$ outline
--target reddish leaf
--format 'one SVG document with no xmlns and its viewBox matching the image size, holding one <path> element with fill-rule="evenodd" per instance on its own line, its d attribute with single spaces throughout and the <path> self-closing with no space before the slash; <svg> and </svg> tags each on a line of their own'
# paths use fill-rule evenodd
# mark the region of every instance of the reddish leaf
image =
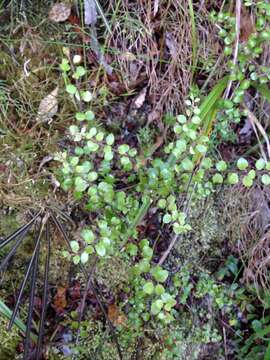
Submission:
<svg viewBox="0 0 270 360">
<path fill-rule="evenodd" d="M 58 289 L 57 287 L 57 292 L 53 300 L 53 307 L 57 314 L 62 314 L 67 305 L 67 300 L 66 295 L 67 289 L 63 287 L 59 287 Z"/>
</svg>

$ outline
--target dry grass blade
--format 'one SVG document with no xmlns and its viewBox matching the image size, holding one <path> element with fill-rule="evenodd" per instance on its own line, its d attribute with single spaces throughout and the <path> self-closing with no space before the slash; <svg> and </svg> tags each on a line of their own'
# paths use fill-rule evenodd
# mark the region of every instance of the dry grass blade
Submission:
<svg viewBox="0 0 270 360">
<path fill-rule="evenodd" d="M 261 125 L 259 121 L 253 113 L 245 106 L 245 109 L 247 113 L 247 115 L 253 127 L 253 130 L 256 126 L 260 132 L 264 139 L 266 143 L 268 156 L 268 159 L 270 159 L 270 144 L 268 136 L 262 125 Z M 266 157 L 265 156 L 262 145 L 259 141 L 259 143 L 261 150 L 263 156 Z"/>
<path fill-rule="evenodd" d="M 29 222 L 18 229 L 13 233 L 2 241 L 0 244 L 0 249 L 6 245 L 22 233 L 31 226 L 40 215 L 41 215 L 42 211 L 39 211 Z"/>
<path fill-rule="evenodd" d="M 44 217 L 43 220 L 39 227 L 35 248 L 26 270 L 23 281 L 22 282 L 19 290 L 19 294 L 17 299 L 13 313 L 9 323 L 8 328 L 10 330 L 13 324 L 17 314 L 20 304 L 22 295 L 27 282 L 34 264 L 35 256 L 39 248 L 39 246 L 43 230 L 44 224 Z"/>
<path fill-rule="evenodd" d="M 33 316 L 34 305 L 34 301 L 36 286 L 36 280 L 38 268 L 39 254 L 40 246 L 40 242 L 38 242 L 38 247 L 36 252 L 34 256 L 33 270 L 32 272 L 30 290 L 30 297 L 28 313 L 26 329 L 26 335 L 24 347 L 24 351 L 23 360 L 25 360 L 29 359 L 28 354 L 29 356 L 30 346 L 30 340 L 31 328 Z"/>
<path fill-rule="evenodd" d="M 58 220 L 53 214 L 51 214 L 51 218 L 56 226 L 59 232 L 63 235 L 64 239 L 65 240 L 69 250 L 72 251 L 70 244 L 69 239 L 62 225 Z"/>
<path fill-rule="evenodd" d="M 20 245 L 30 229 L 29 230 L 29 227 L 25 229 L 24 232 L 21 233 L 15 244 L 10 251 L 2 261 L 0 265 L 0 272 L 2 272 L 6 267 L 8 263 L 11 258 L 16 252 L 16 251 Z"/>
<path fill-rule="evenodd" d="M 47 307 L 48 295 L 48 290 L 49 268 L 50 264 L 51 246 L 50 233 L 49 226 L 49 222 L 47 222 L 46 225 L 46 240 L 47 252 L 45 265 L 43 281 L 43 291 L 42 308 L 39 327 L 39 331 L 37 345 L 36 353 L 35 355 L 38 360 L 40 357 L 41 350 L 42 346 L 42 341 L 44 332 L 44 328 L 46 312 Z"/>
</svg>

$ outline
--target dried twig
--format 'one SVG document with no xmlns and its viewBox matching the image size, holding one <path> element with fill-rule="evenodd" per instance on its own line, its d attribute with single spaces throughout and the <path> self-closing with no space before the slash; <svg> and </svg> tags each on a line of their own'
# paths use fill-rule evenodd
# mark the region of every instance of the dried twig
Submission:
<svg viewBox="0 0 270 360">
<path fill-rule="evenodd" d="M 245 105 L 245 109 L 247 113 L 247 115 L 252 125 L 259 142 L 259 144 L 261 151 L 262 155 L 267 162 L 266 156 L 261 143 L 257 135 L 256 128 L 259 130 L 264 139 L 266 143 L 267 149 L 268 158 L 270 161 L 270 144 L 268 136 L 266 132 L 261 124 L 253 112 L 251 112 Z"/>
</svg>

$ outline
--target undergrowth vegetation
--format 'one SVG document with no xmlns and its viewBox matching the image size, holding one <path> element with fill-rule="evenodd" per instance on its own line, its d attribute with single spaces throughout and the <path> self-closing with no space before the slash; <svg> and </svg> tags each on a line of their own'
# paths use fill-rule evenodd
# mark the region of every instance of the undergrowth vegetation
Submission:
<svg viewBox="0 0 270 360">
<path fill-rule="evenodd" d="M 128 360 L 173 359 L 270 359 L 269 240 L 270 155 L 269 130 L 270 72 L 269 68 L 270 6 L 266 1 L 207 2 L 183 1 L 156 2 L 148 9 L 140 2 L 125 1 L 99 4 L 100 30 L 95 21 L 89 29 L 83 23 L 83 1 L 78 1 L 69 12 L 67 25 L 45 21 L 40 22 L 51 39 L 45 41 L 31 12 L 10 34 L 14 16 L 12 3 L 0 16 L 9 16 L 10 25 L 5 24 L 1 50 L 3 57 L 0 68 L 1 140 L 3 144 L 0 182 L 1 208 L 6 224 L 1 220 L 1 272 L 10 264 L 1 281 L 0 313 L 4 319 L 0 326 L 0 333 L 7 341 L 0 346 L 0 358 L 27 358 L 31 354 L 41 359 L 124 359 Z M 19 265 L 26 261 L 28 253 L 32 254 L 18 295 L 16 273 Z M 6 332 L 4 322 L 8 318 L 15 332 Z M 17 69 L 16 51 L 25 57 Z M 24 303 L 17 318 L 21 300 L 29 298 L 29 308 Z M 18 331 L 26 337 L 23 345 L 19 340 Z M 16 34 L 23 39 L 16 50 Z M 36 281 L 39 273 L 44 273 L 43 279 Z M 26 57 L 34 60 L 31 67 Z M 9 244 L 18 237 L 15 246 Z"/>
</svg>

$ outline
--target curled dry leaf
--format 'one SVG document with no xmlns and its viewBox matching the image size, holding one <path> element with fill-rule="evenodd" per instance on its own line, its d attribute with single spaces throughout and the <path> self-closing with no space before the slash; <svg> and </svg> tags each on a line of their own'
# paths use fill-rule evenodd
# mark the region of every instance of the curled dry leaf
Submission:
<svg viewBox="0 0 270 360">
<path fill-rule="evenodd" d="M 147 88 L 145 87 L 139 94 L 136 98 L 134 102 L 134 104 L 137 109 L 141 108 L 144 102 L 145 101 Z"/>
<path fill-rule="evenodd" d="M 41 101 L 39 105 L 38 112 L 36 119 L 36 121 L 43 122 L 45 122 L 51 120 L 53 116 L 57 113 L 58 107 L 58 102 L 57 98 L 58 92 L 58 85 L 55 89 L 42 100 Z"/>
<path fill-rule="evenodd" d="M 49 13 L 49 18 L 51 21 L 58 22 L 63 22 L 67 20 L 71 13 L 71 6 L 70 4 L 62 3 L 56 3 L 51 9 Z"/>
<path fill-rule="evenodd" d="M 123 52 L 120 56 L 121 60 L 128 61 L 135 61 L 136 59 L 135 53 L 134 55 L 132 52 L 126 51 L 127 52 Z"/>
</svg>

